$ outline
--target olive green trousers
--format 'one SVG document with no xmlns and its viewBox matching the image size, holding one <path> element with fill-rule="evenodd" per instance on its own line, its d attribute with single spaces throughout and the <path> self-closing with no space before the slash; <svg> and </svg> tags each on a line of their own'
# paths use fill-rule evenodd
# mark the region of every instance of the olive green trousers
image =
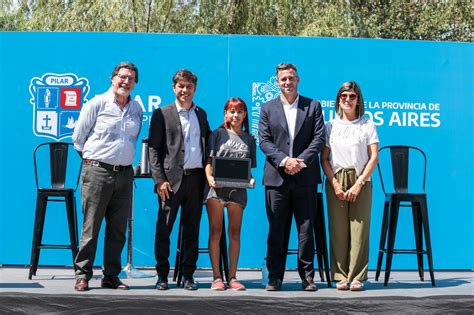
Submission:
<svg viewBox="0 0 474 315">
<path fill-rule="evenodd" d="M 335 281 L 347 280 L 351 282 L 354 280 L 363 281 L 367 280 L 369 251 L 369 243 L 370 221 L 372 201 L 372 183 L 369 181 L 364 184 L 355 202 L 342 201 L 338 199 L 331 184 L 326 180 L 326 191 L 330 240 L 330 254 L 332 278 Z M 356 182 L 357 178 L 356 173 L 354 169 L 344 169 L 334 174 L 337 180 L 347 191 Z"/>
</svg>

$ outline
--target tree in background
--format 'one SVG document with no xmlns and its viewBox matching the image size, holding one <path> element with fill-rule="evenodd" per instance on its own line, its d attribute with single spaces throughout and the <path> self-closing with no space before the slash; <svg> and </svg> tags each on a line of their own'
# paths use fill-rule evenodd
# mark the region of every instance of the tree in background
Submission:
<svg viewBox="0 0 474 315">
<path fill-rule="evenodd" d="M 247 34 L 270 35 L 348 37 L 352 37 L 473 42 L 474 11 L 474 1 L 466 0 L 411 1 L 395 0 L 334 0 L 330 1 L 310 0 L 116 0 L 0 0 L 0 28 L 4 31 L 76 31 L 121 32 L 183 33 L 200 34 Z"/>
</svg>

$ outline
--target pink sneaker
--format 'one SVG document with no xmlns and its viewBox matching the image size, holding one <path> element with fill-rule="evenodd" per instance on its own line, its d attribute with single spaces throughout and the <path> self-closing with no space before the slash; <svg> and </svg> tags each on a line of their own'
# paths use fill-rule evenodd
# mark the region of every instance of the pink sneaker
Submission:
<svg viewBox="0 0 474 315">
<path fill-rule="evenodd" d="M 211 286 L 211 290 L 222 291 L 224 291 L 226 288 L 224 282 L 219 278 L 218 278 L 213 281 Z"/>
<path fill-rule="evenodd" d="M 239 282 L 236 278 L 232 278 L 230 282 L 228 284 L 230 289 L 237 291 L 242 291 L 246 290 L 245 286 Z"/>
</svg>

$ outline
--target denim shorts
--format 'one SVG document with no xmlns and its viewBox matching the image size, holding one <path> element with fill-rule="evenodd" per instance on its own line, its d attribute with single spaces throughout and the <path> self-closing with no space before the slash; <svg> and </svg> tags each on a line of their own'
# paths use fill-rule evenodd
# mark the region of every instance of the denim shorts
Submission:
<svg viewBox="0 0 474 315">
<path fill-rule="evenodd" d="M 245 208 L 247 203 L 247 193 L 246 189 L 238 188 L 210 188 L 208 193 L 206 199 L 216 199 L 224 203 L 225 206 L 227 206 L 229 202 L 236 203 L 242 206 L 242 208 Z"/>
</svg>

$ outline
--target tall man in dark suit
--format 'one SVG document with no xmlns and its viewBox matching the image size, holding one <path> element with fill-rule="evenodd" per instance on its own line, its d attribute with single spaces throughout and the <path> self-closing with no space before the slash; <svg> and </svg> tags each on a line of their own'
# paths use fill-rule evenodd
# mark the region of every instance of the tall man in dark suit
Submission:
<svg viewBox="0 0 474 315">
<path fill-rule="evenodd" d="M 193 278 L 198 256 L 199 229 L 202 211 L 203 193 L 205 182 L 204 166 L 207 159 L 206 154 L 207 141 L 210 131 L 205 111 L 194 104 L 193 97 L 196 90 L 197 78 L 193 73 L 187 70 L 179 70 L 173 77 L 173 90 L 176 96 L 175 102 L 169 105 L 155 110 L 151 119 L 149 135 L 149 152 L 152 176 L 155 184 L 155 190 L 158 194 L 159 208 L 155 239 L 155 249 L 156 267 L 158 278 L 155 289 L 162 290 L 168 290 L 168 284 L 170 241 L 170 236 L 179 206 L 181 208 L 181 219 L 183 223 L 183 258 L 182 263 L 183 285 L 186 290 L 196 290 L 197 286 Z"/>
<path fill-rule="evenodd" d="M 286 230 L 291 222 L 293 213 L 296 222 L 298 233 L 298 271 L 302 281 L 303 290 L 316 292 L 317 288 L 314 282 L 314 256 L 313 213 L 316 206 L 315 198 L 317 186 L 321 181 L 320 168 L 318 154 L 325 144 L 324 125 L 320 103 L 300 95 L 297 89 L 299 78 L 296 67 L 291 64 L 279 64 L 276 69 L 277 75 L 277 81 L 281 90 L 280 97 L 263 104 L 260 112 L 259 131 L 260 147 L 266 156 L 263 182 L 265 186 L 267 216 L 269 223 L 269 232 L 267 242 L 267 267 L 269 271 L 269 280 L 266 290 L 271 291 L 276 291 L 280 290 L 285 268 L 287 249 Z"/>
</svg>

